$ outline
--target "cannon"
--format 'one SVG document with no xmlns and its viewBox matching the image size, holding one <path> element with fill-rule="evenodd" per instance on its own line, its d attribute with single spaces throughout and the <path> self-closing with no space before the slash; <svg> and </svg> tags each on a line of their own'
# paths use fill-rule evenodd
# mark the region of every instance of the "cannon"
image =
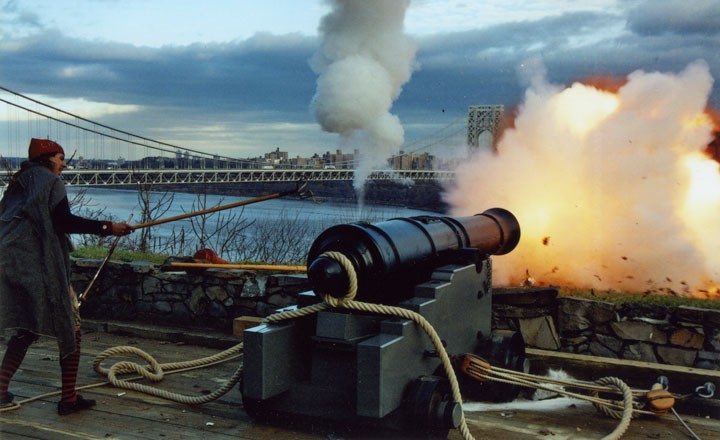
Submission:
<svg viewBox="0 0 720 440">
<path fill-rule="evenodd" d="M 437 352 L 424 332 L 410 320 L 384 315 L 330 308 L 314 314 L 253 327 L 244 331 L 244 367 L 241 389 L 244 407 L 251 417 L 272 422 L 293 417 L 325 420 L 407 430 L 423 435 L 445 435 L 460 422 L 460 407 L 453 399 Z M 399 218 L 373 224 L 362 222 L 334 226 L 318 235 L 308 253 L 308 279 L 313 290 L 299 294 L 298 305 L 281 311 L 308 306 L 322 301 L 322 296 L 342 297 L 349 289 L 348 271 L 327 252 L 340 252 L 351 264 L 357 279 L 356 301 L 395 306 L 418 312 L 434 327 L 452 360 L 469 352 L 481 356 L 496 365 L 520 371 L 528 371 L 523 339 L 518 333 L 504 334 L 494 333 L 491 328 L 492 284 L 491 256 L 509 253 L 519 242 L 520 228 L 516 219 L 507 209 L 495 208 L 474 216 L 462 217 L 430 216 Z M 515 386 L 474 381 L 465 378 L 462 382 L 473 400 L 497 401 L 514 399 L 518 392 Z"/>
</svg>

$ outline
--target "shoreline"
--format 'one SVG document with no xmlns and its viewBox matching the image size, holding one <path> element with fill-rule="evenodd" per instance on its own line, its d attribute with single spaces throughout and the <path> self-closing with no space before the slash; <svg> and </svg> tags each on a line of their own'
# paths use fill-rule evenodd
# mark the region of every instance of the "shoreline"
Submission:
<svg viewBox="0 0 720 440">
<path fill-rule="evenodd" d="M 415 182 L 410 185 L 389 181 L 378 181 L 367 184 L 365 188 L 364 204 L 403 208 L 432 212 L 441 215 L 446 215 L 449 206 L 442 199 L 443 188 L 439 183 L 432 181 Z M 290 182 L 259 183 L 224 183 L 188 185 L 154 185 L 150 190 L 190 194 L 205 193 L 209 195 L 247 197 L 254 197 L 286 191 L 295 184 Z M 314 181 L 308 183 L 308 189 L 317 200 L 333 203 L 358 205 L 358 198 L 351 181 Z M 137 186 L 124 186 L 108 185 L 101 188 L 117 190 L 137 191 Z M 290 195 L 286 199 L 298 199 L 298 196 Z"/>
<path fill-rule="evenodd" d="M 440 214 L 446 213 L 448 206 L 442 199 L 443 187 L 435 181 L 416 182 L 411 185 L 406 185 L 390 181 L 380 182 L 370 182 L 365 186 L 364 203 L 368 204 L 428 211 Z M 272 194 L 286 190 L 294 184 L 288 182 L 256 183 L 214 184 L 196 185 L 192 187 L 176 185 L 159 185 L 154 189 L 159 190 L 188 193 L 207 192 L 207 194 L 247 197 L 256 197 L 263 194 Z M 308 183 L 308 188 L 315 198 L 330 202 L 354 204 L 358 203 L 357 195 L 350 181 L 328 181 L 322 182 L 317 181 Z M 298 198 L 289 195 L 289 199 Z"/>
</svg>

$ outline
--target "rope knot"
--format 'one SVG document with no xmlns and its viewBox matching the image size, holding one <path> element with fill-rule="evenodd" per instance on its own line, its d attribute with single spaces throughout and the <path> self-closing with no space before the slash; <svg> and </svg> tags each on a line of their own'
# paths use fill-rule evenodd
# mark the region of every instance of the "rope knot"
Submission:
<svg viewBox="0 0 720 440">
<path fill-rule="evenodd" d="M 343 296 L 338 297 L 328 294 L 323 294 L 322 297 L 323 301 L 330 307 L 344 307 L 355 299 L 358 287 L 357 274 L 355 269 L 351 262 L 345 255 L 340 252 L 334 251 L 328 251 L 321 254 L 320 256 L 329 258 L 334 260 L 340 264 L 346 273 L 348 282 L 348 290 Z"/>
</svg>

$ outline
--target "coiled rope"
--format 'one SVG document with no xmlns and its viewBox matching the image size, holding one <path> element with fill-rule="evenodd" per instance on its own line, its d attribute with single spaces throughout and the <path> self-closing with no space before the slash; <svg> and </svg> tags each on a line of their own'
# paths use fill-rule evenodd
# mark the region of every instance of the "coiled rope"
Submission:
<svg viewBox="0 0 720 440">
<path fill-rule="evenodd" d="M 458 429 L 465 440 L 475 440 L 469 430 L 462 407 L 462 398 L 457 378 L 453 366 L 441 340 L 434 328 L 422 315 L 407 309 L 392 306 L 354 301 L 358 288 L 356 271 L 348 258 L 340 252 L 325 252 L 321 256 L 330 258 L 338 262 L 343 268 L 347 274 L 349 286 L 347 294 L 339 298 L 329 295 L 324 295 L 322 303 L 303 308 L 271 315 L 266 318 L 265 322 L 277 322 L 309 315 L 331 307 L 395 316 L 411 320 L 420 326 L 429 337 L 438 354 L 449 381 L 453 398 L 458 404 L 461 410 L 461 417 Z M 622 408 L 610 401 L 575 393 L 568 394 L 587 400 L 592 399 L 596 405 L 601 407 L 607 405 L 622 409 L 621 421 L 611 434 L 603 438 L 603 440 L 617 440 L 626 432 L 633 415 L 633 397 L 632 390 L 618 378 L 604 378 L 596 384 L 585 385 L 595 392 L 613 392 L 619 389 L 623 396 L 623 403 Z M 520 372 L 494 367 L 486 373 L 488 378 L 497 381 L 532 387 L 557 391 L 557 389 L 544 386 L 526 379 L 532 378 L 537 381 L 548 379 Z"/>
<path fill-rule="evenodd" d="M 598 380 L 597 383 L 603 385 L 614 387 L 621 391 L 623 396 L 623 408 L 620 422 L 614 431 L 604 439 L 610 440 L 619 439 L 627 430 L 633 417 L 633 399 L 632 390 L 621 380 L 615 377 L 606 377 Z M 596 408 L 606 408 L 607 406 L 595 403 Z"/>
<path fill-rule="evenodd" d="M 141 349 L 130 346 L 117 346 L 104 351 L 97 356 L 93 363 L 93 367 L 99 374 L 107 376 L 109 382 L 116 387 L 140 392 L 180 403 L 192 405 L 204 404 L 217 399 L 225 394 L 239 382 L 242 376 L 243 366 L 242 362 L 227 382 L 221 387 L 209 394 L 200 396 L 190 396 L 183 394 L 170 392 L 148 385 L 134 383 L 126 379 L 120 379 L 118 375 L 136 373 L 149 380 L 155 382 L 161 381 L 166 373 L 184 371 L 208 366 L 239 357 L 243 349 L 243 342 L 214 355 L 190 361 L 178 362 L 161 364 L 150 355 Z M 148 365 L 143 366 L 134 362 L 126 361 L 117 362 L 108 369 L 101 367 L 102 362 L 106 359 L 117 354 L 130 354 L 135 355 L 147 361 Z"/>
<path fill-rule="evenodd" d="M 89 384 L 77 387 L 77 391 L 91 389 L 109 385 L 113 385 L 119 388 L 131 389 L 171 400 L 174 400 L 171 392 L 160 394 L 150 387 L 139 389 L 129 382 L 145 379 L 145 367 L 133 366 L 132 371 L 143 371 L 143 374 L 127 378 Z M 159 366 L 164 375 L 168 375 L 180 373 L 210 366 L 241 357 L 237 353 L 226 357 L 221 354 L 210 357 L 216 359 L 199 363 L 195 362 L 190 362 L 171 364 L 158 364 L 154 359 L 150 362 Z M 62 394 L 60 390 L 38 395 L 12 403 L 0 409 L 0 413 L 15 410 L 26 404 L 49 397 Z M 106 358 L 112 355 L 123 353 L 131 353 L 139 350 L 134 347 L 119 346 L 102 352 L 98 357 Z M 113 370 L 113 375 L 120 374 L 118 369 L 112 369 L 108 370 L 100 368 L 99 364 L 103 361 L 96 358 L 95 366 L 96 371 L 100 370 L 104 374 L 109 374 Z M 242 370 L 242 365 L 230 381 L 220 389 L 229 389 L 237 382 L 234 377 L 239 377 Z M 217 396 L 212 400 L 220 397 L 223 393 L 217 391 L 209 395 Z M 143 352 L 142 357 L 152 358 L 147 354 Z M 226 351 L 235 351 L 236 346 Z M 240 343 L 239 351 L 243 350 Z M 184 399 L 188 404 L 194 404 Z"/>
<path fill-rule="evenodd" d="M 240 380 L 242 373 L 242 364 L 224 386 L 205 396 L 190 396 L 170 392 L 146 385 L 132 383 L 129 379 L 120 379 L 117 375 L 136 373 L 152 381 L 157 382 L 163 379 L 164 375 L 185 368 L 198 368 L 239 356 L 243 347 L 242 343 L 216 355 L 192 361 L 161 364 L 145 352 L 135 347 L 120 346 L 109 349 L 98 355 L 93 363 L 95 371 L 108 377 L 110 383 L 117 387 L 136 391 L 173 401 L 192 405 L 201 404 L 214 400 L 226 393 Z M 274 314 L 267 317 L 263 322 L 270 323 L 307 316 L 329 308 L 338 308 L 399 317 L 413 321 L 421 327 L 429 337 L 439 356 L 449 382 L 453 398 L 460 408 L 461 416 L 458 429 L 465 440 L 475 440 L 469 430 L 462 407 L 462 397 L 454 368 L 439 336 L 430 323 L 421 315 L 408 309 L 392 306 L 354 301 L 358 287 L 356 271 L 348 258 L 340 252 L 326 252 L 321 255 L 337 261 L 347 273 L 349 287 L 347 293 L 341 297 L 323 295 L 323 302 L 299 309 Z M 598 407 L 611 407 L 621 411 L 621 422 L 610 435 L 606 436 L 603 440 L 617 440 L 626 432 L 634 413 L 633 402 L 633 391 L 618 378 L 604 378 L 593 384 L 585 385 L 595 393 L 620 391 L 623 396 L 622 405 L 599 397 L 566 392 L 539 384 L 537 381 L 553 382 L 552 380 L 512 370 L 493 367 L 485 374 L 492 380 L 553 391 L 586 400 L 591 400 Z M 109 369 L 102 368 L 101 363 L 108 357 L 123 353 L 136 355 L 147 361 L 149 365 L 143 366 L 127 361 L 118 362 Z M 578 385 L 560 381 L 554 382 L 559 385 Z M 620 413 L 611 411 L 607 415 L 614 416 Z"/>
</svg>

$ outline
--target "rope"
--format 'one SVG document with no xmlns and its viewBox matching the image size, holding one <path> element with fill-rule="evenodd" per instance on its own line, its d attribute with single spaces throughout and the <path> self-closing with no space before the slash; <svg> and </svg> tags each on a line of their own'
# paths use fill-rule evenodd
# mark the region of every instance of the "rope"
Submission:
<svg viewBox="0 0 720 440">
<path fill-rule="evenodd" d="M 170 392 L 146 385 L 131 383 L 142 377 L 154 382 L 162 381 L 164 375 L 204 367 L 239 357 L 243 349 L 243 342 L 218 354 L 191 361 L 161 364 L 147 353 L 137 347 L 123 346 L 113 347 L 99 354 L 92 363 L 95 371 L 108 377 L 109 382 L 83 387 L 87 388 L 111 384 L 116 387 L 140 392 L 180 403 L 192 405 L 207 403 L 224 395 L 240 381 L 243 369 L 242 363 L 227 383 L 212 393 L 202 396 L 191 396 Z M 608 416 L 621 420 L 613 432 L 602 440 L 617 440 L 626 432 L 634 415 L 654 413 L 634 408 L 634 395 L 643 395 L 645 390 L 633 390 L 617 377 L 607 377 L 593 382 L 556 380 L 498 367 L 488 367 L 477 365 L 479 375 L 490 380 L 550 391 L 576 398 L 591 401 L 599 411 Z M 331 307 L 399 317 L 413 321 L 423 329 L 429 337 L 439 356 L 448 378 L 453 398 L 460 408 L 461 416 L 458 428 L 464 440 L 475 440 L 469 430 L 462 406 L 462 397 L 453 365 L 438 334 L 429 322 L 421 314 L 399 307 L 355 301 L 358 286 L 356 271 L 348 258 L 340 252 L 326 252 L 321 255 L 335 260 L 342 266 L 348 277 L 348 292 L 340 298 L 329 295 L 323 295 L 324 302 L 299 309 L 274 314 L 267 317 L 263 322 L 272 323 L 308 316 Z M 109 370 L 100 366 L 107 358 L 119 354 L 133 354 L 147 361 L 148 365 L 144 366 L 128 361 L 117 362 Z M 572 392 L 538 383 L 542 381 L 549 384 L 574 387 L 591 391 L 591 396 Z M 599 392 L 619 392 L 623 395 L 622 406 L 615 401 L 599 398 Z M 22 404 L 60 392 L 53 392 L 4 407 L 0 412 L 16 409 Z M 122 380 L 117 376 L 135 372 L 141 376 Z"/>
<path fill-rule="evenodd" d="M 243 342 L 226 350 L 211 356 L 191 361 L 178 362 L 161 364 L 146 352 L 136 347 L 126 346 L 113 347 L 100 353 L 95 359 L 93 365 L 96 372 L 107 377 L 110 383 L 116 387 L 140 392 L 180 403 L 192 405 L 204 404 L 217 399 L 225 394 L 239 382 L 242 376 L 243 364 L 241 363 L 232 376 L 224 385 L 211 393 L 201 396 L 190 396 L 183 394 L 171 392 L 147 385 L 133 383 L 126 379 L 122 379 L 117 376 L 132 373 L 137 373 L 142 377 L 154 382 L 158 382 L 162 380 L 165 374 L 203 367 L 233 359 L 239 356 L 243 348 Z M 147 361 L 149 365 L 144 366 L 130 361 L 117 362 L 108 369 L 101 367 L 102 362 L 107 358 L 119 354 L 130 354 L 135 355 Z"/>
<path fill-rule="evenodd" d="M 104 351 L 94 358 L 93 367 L 96 372 L 107 377 L 109 382 L 115 387 L 139 392 L 151 395 L 175 402 L 193 405 L 203 404 L 217 399 L 228 392 L 241 380 L 243 368 L 242 362 L 227 383 L 210 394 L 200 396 L 190 396 L 183 394 L 170 392 L 151 386 L 133 383 L 129 380 L 120 378 L 123 374 L 136 373 L 144 378 L 156 383 L 164 379 L 165 374 L 182 369 L 197 368 L 228 360 L 232 357 L 239 357 L 244 345 L 241 343 L 215 355 L 191 361 L 161 364 L 146 352 L 136 347 L 126 346 L 117 346 Z M 351 277 L 349 296 L 335 300 L 329 295 L 325 303 L 315 305 L 297 310 L 276 314 L 266 321 L 272 322 L 309 315 L 329 307 L 341 307 L 352 301 L 357 291 L 357 279 L 355 271 L 350 262 L 345 258 L 346 262 L 340 262 Z M 107 358 L 120 354 L 128 354 L 137 356 L 146 361 L 148 365 L 141 365 L 137 363 L 128 361 L 117 362 L 108 369 L 100 366 Z M 345 256 L 334 252 L 332 258 L 340 258 Z"/>
<path fill-rule="evenodd" d="M 495 367 L 485 366 L 481 363 L 472 364 L 476 374 L 484 379 L 549 391 L 559 394 L 591 402 L 600 413 L 612 418 L 621 419 L 620 423 L 613 432 L 604 439 L 611 440 L 619 439 L 626 431 L 629 426 L 630 420 L 641 415 L 657 416 L 662 414 L 656 411 L 642 410 L 644 403 L 633 400 L 633 397 L 647 397 L 648 390 L 632 390 L 620 379 L 613 377 L 603 378 L 595 382 L 561 380 L 542 377 L 526 373 Z M 591 396 L 570 392 L 566 390 L 547 386 L 539 384 L 540 381 L 565 387 L 571 387 L 591 391 Z M 623 395 L 623 403 L 619 405 L 617 401 L 599 398 L 598 393 L 603 392 L 616 393 L 619 389 Z M 672 412 L 694 440 L 700 440 L 697 435 L 680 417 L 673 407 Z M 670 393 L 671 397 L 677 400 L 688 398 L 692 394 L 680 394 Z"/>
<path fill-rule="evenodd" d="M 623 400 L 623 405 L 619 405 L 616 401 L 607 401 L 597 398 L 598 393 L 597 391 L 592 393 L 595 399 L 586 399 L 592 402 L 596 409 L 605 416 L 616 419 L 622 419 L 625 414 L 625 404 Z M 632 401 L 633 410 L 632 417 L 635 418 L 642 414 L 647 415 L 654 415 L 654 413 L 649 411 L 640 411 L 639 409 L 641 405 L 639 402 Z M 614 377 L 600 378 L 597 383 L 604 383 L 600 381 L 607 381 L 609 385 L 616 385 L 615 381 L 620 381 L 620 379 Z M 621 386 L 618 389 L 624 393 L 624 388 L 628 386 L 623 383 L 624 387 Z M 635 408 L 639 408 L 636 412 Z"/>
<path fill-rule="evenodd" d="M 13 402 L 7 406 L 0 408 L 0 413 L 18 409 L 23 405 L 49 397 L 62 394 L 60 389 L 59 391 L 50 392 L 15 402 Z M 213 362 L 204 363 L 203 365 L 196 365 L 170 371 L 163 372 L 168 375 L 189 371 L 214 365 L 240 357 L 239 355 L 235 355 L 223 359 L 219 359 Z M 95 383 L 77 387 L 77 391 L 79 391 L 96 388 L 113 384 L 109 381 Z M 144 376 L 141 375 L 123 379 L 123 382 L 127 382 L 139 380 L 144 378 Z M 105 353 L 111 350 L 107 350 Z"/>
<path fill-rule="evenodd" d="M 265 321 L 270 322 L 278 322 L 292 317 L 305 316 L 330 307 L 341 308 L 385 315 L 395 316 L 411 320 L 420 326 L 428 335 L 440 358 L 449 380 L 453 398 L 458 404 L 461 410 L 461 416 L 460 423 L 458 428 L 465 440 L 474 440 L 469 430 L 462 408 L 462 398 L 458 382 L 450 359 L 439 336 L 432 326 L 422 315 L 407 309 L 392 306 L 354 301 L 358 286 L 356 272 L 350 260 L 343 254 L 339 252 L 326 252 L 320 255 L 336 260 L 345 270 L 349 284 L 348 291 L 344 296 L 337 298 L 331 295 L 323 295 L 324 303 L 297 310 L 271 315 Z"/>
<path fill-rule="evenodd" d="M 620 419 L 625 407 L 612 400 L 601 398 L 597 395 L 601 392 L 612 393 L 617 392 L 617 387 L 603 385 L 600 381 L 592 382 L 577 380 L 559 380 L 492 366 L 485 367 L 480 364 L 473 364 L 474 367 L 482 378 L 525 387 L 548 391 L 593 403 L 598 410 L 609 417 Z M 654 412 L 642 410 L 639 402 L 633 401 L 633 416 L 646 415 L 658 415 Z M 629 388 L 631 393 L 631 397 L 644 397 L 648 390 L 634 390 Z M 592 392 L 588 395 L 566 391 L 566 387 L 574 388 Z M 557 385 L 564 388 L 559 388 L 543 385 L 539 382 Z M 672 397 L 678 398 L 677 394 Z"/>
<path fill-rule="evenodd" d="M 355 269 L 350 260 L 343 253 L 332 251 L 328 251 L 321 255 L 332 259 L 336 261 L 340 264 L 347 274 L 349 283 L 348 292 L 339 299 L 331 295 L 327 295 L 323 296 L 323 302 L 299 309 L 291 310 L 273 314 L 265 318 L 264 322 L 271 323 L 276 323 L 288 319 L 298 318 L 308 316 L 331 307 L 346 307 L 350 308 L 350 305 L 356 296 L 358 287 L 357 276 Z"/>
<path fill-rule="evenodd" d="M 674 408 L 671 408 L 672 413 L 681 424 L 688 432 L 692 438 L 694 440 L 701 440 L 693 430 L 685 422 L 680 416 Z"/>
<path fill-rule="evenodd" d="M 614 430 L 602 440 L 617 440 L 626 432 L 633 417 L 641 414 L 656 415 L 650 411 L 643 411 L 635 408 L 634 395 L 641 396 L 645 394 L 646 390 L 633 390 L 621 380 L 615 377 L 606 377 L 593 382 L 550 379 L 526 373 L 490 366 L 489 364 L 473 363 L 474 373 L 483 378 L 501 382 L 554 392 L 558 394 L 591 402 L 604 415 L 621 420 Z M 616 393 L 619 391 L 623 397 L 622 405 L 613 400 L 599 398 L 599 392 Z M 591 395 L 587 395 L 568 391 L 563 388 L 552 387 L 540 384 L 540 380 L 547 383 L 591 391 Z"/>
<path fill-rule="evenodd" d="M 623 408 L 621 421 L 612 433 L 602 439 L 605 440 L 615 440 L 620 439 L 627 430 L 633 416 L 633 399 L 632 390 L 621 380 L 615 377 L 605 377 L 607 378 L 602 378 L 597 381 L 599 384 L 608 385 L 615 387 L 622 392 L 623 398 Z"/>
<path fill-rule="evenodd" d="M 339 252 L 325 252 L 321 256 L 328 257 L 338 262 L 343 268 L 347 274 L 349 286 L 346 294 L 339 298 L 329 295 L 323 295 L 323 303 L 301 309 L 293 310 L 272 315 L 266 318 L 264 322 L 279 322 L 285 319 L 295 318 L 308 315 L 332 307 L 400 317 L 411 320 L 420 326 L 429 337 L 438 354 L 449 381 L 453 398 L 459 405 L 461 412 L 461 418 L 458 428 L 464 440 L 475 440 L 469 430 L 462 406 L 462 398 L 456 375 L 449 357 L 439 336 L 432 326 L 422 315 L 407 309 L 379 304 L 354 301 L 357 291 L 357 277 L 356 272 L 350 260 L 343 254 Z M 633 415 L 633 392 L 624 382 L 616 378 L 603 378 L 597 383 L 604 386 L 582 384 L 596 391 L 603 391 L 610 392 L 617 388 L 623 395 L 623 401 L 621 421 L 612 433 L 602 440 L 617 440 L 626 432 Z M 558 391 L 557 388 L 547 387 L 531 381 L 527 378 L 542 379 L 548 379 L 499 368 L 492 371 L 499 378 L 490 378 L 498 381 Z M 585 399 L 591 399 L 600 407 L 611 405 L 618 406 L 614 402 L 594 397 L 573 393 L 569 394 Z M 555 383 L 560 384 L 560 380 Z"/>
<path fill-rule="evenodd" d="M 18 409 L 24 401 L 20 402 L 12 402 L 0 408 L 0 413 L 5 412 L 9 412 L 9 411 Z"/>
</svg>

